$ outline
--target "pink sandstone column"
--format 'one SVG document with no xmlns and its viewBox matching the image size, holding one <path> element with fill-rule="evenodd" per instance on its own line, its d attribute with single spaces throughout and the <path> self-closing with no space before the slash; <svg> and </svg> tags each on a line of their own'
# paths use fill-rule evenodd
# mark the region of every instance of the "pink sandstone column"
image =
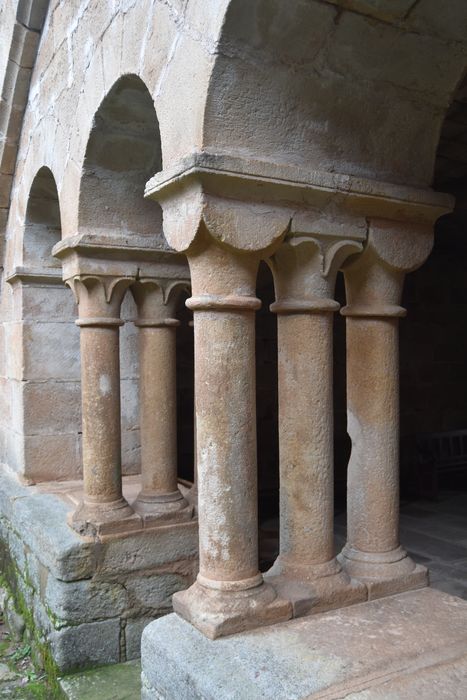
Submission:
<svg viewBox="0 0 467 700">
<path fill-rule="evenodd" d="M 133 515 L 132 510 L 122 495 L 121 466 L 120 370 L 119 347 L 120 308 L 125 292 L 132 280 L 82 275 L 67 281 L 74 291 L 78 302 L 80 335 L 82 411 L 83 484 L 84 488 L 83 500 L 72 516 L 72 527 L 87 535 L 95 531 L 103 531 L 112 522 L 121 520 Z"/>
<path fill-rule="evenodd" d="M 162 285 L 153 279 L 139 281 L 131 287 L 138 309 L 138 320 L 134 323 L 139 329 L 140 386 L 139 399 L 140 405 L 141 461 L 142 488 L 136 500 L 131 506 L 147 520 L 185 520 L 191 518 L 192 510 L 178 488 L 177 473 L 177 425 L 176 402 L 176 327 L 180 324 L 173 316 L 177 299 L 175 292 L 166 300 Z"/>
<path fill-rule="evenodd" d="M 196 583 L 189 590 L 173 595 L 174 610 L 212 638 L 291 617 L 290 604 L 277 598 L 272 587 L 264 583 L 258 567 L 255 362 L 255 310 L 261 305 L 254 293 L 259 257 L 248 254 L 238 254 L 211 243 L 199 254 L 188 256 L 192 275 L 192 297 L 186 305 L 194 311 L 195 345 L 195 371 L 200 569 Z"/>
<path fill-rule="evenodd" d="M 347 383 L 348 431 L 352 441 L 352 450 L 348 468 L 348 525 L 347 542 L 340 556 L 346 570 L 367 585 L 370 598 L 424 585 L 428 582 L 426 569 L 414 563 L 399 543 L 399 380 L 398 321 L 406 313 L 400 304 L 405 273 L 415 269 L 426 259 L 432 244 L 431 230 L 379 220 L 371 223 L 369 238 L 364 253 L 344 269 L 348 305 L 340 312 L 346 317 L 347 337 Z"/>
<path fill-rule="evenodd" d="M 333 530 L 334 506 L 333 483 L 334 476 L 333 437 L 333 313 L 340 307 L 333 298 L 336 275 L 340 265 L 349 254 L 361 250 L 361 243 L 343 240 L 335 251 L 326 239 L 291 237 L 280 247 L 271 260 L 277 299 L 270 309 L 278 314 L 278 368 L 280 480 L 280 553 L 267 578 L 284 595 L 293 600 L 295 616 L 323 610 L 362 600 L 367 596 L 364 586 L 352 582 L 335 557 Z"/>
</svg>

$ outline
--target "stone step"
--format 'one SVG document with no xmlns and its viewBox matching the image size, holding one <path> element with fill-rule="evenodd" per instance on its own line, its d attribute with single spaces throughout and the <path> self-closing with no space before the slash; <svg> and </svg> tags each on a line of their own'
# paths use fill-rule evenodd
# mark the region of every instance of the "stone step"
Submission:
<svg viewBox="0 0 467 700">
<path fill-rule="evenodd" d="M 138 700 L 141 696 L 141 667 L 140 660 L 117 664 L 109 665 L 77 673 L 61 678 L 59 682 L 63 695 L 63 700 Z"/>
</svg>

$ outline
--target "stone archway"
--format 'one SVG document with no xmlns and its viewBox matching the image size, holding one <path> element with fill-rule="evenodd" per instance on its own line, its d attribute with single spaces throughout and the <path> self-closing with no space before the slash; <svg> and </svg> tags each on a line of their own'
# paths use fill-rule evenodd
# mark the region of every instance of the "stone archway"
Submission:
<svg viewBox="0 0 467 700">
<path fill-rule="evenodd" d="M 157 237 L 159 244 L 164 247 L 162 236 L 162 213 L 159 204 L 143 198 L 145 184 L 152 175 L 162 169 L 162 159 L 159 126 L 152 98 L 144 82 L 137 75 L 124 75 L 116 81 L 102 102 L 94 118 L 93 125 L 88 141 L 83 166 L 80 189 L 79 226 L 80 232 L 88 232 L 121 239 L 132 235 Z"/>
</svg>

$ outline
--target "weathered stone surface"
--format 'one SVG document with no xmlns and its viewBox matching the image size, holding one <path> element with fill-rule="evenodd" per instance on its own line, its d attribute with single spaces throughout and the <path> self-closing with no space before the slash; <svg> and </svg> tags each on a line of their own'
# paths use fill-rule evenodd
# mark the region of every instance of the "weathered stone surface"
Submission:
<svg viewBox="0 0 467 700">
<path fill-rule="evenodd" d="M 108 583 L 104 581 L 97 581 L 87 580 L 72 582 L 60 581 L 49 575 L 43 598 L 44 602 L 56 617 L 67 623 L 74 623 L 118 617 L 124 612 L 128 604 L 127 591 L 121 583 Z"/>
<path fill-rule="evenodd" d="M 84 667 L 116 663 L 120 660 L 120 619 L 114 619 L 89 623 L 50 632 L 49 640 L 53 657 L 60 671 L 64 672 Z"/>
<path fill-rule="evenodd" d="M 189 577 L 173 574 L 165 574 L 162 572 L 157 574 L 144 576 L 144 575 L 128 577 L 125 582 L 125 588 L 133 605 L 137 608 L 158 609 L 167 610 L 171 609 L 172 604 L 171 600 L 173 593 L 185 589 L 189 581 Z"/>
<path fill-rule="evenodd" d="M 142 641 L 143 699 L 150 700 L 161 697 L 165 700 L 217 700 L 221 698 L 267 700 L 273 697 L 301 700 L 308 698 L 349 698 L 411 700 L 414 687 L 424 688 L 426 700 L 462 697 L 467 661 L 466 602 L 436 591 L 425 589 L 314 616 L 213 641 L 208 640 L 195 629 L 174 614 L 151 623 L 144 631 Z M 444 682 L 450 693 L 437 695 Z"/>
<path fill-rule="evenodd" d="M 154 621 L 155 617 L 143 617 L 136 619 L 127 619 L 125 625 L 125 642 L 126 656 L 127 660 L 139 659 L 141 655 L 141 636 L 144 629 L 147 625 Z"/>
<path fill-rule="evenodd" d="M 55 496 L 42 494 L 27 496 L 27 489 L 23 489 L 21 498 L 15 500 L 14 517 L 14 522 L 17 528 L 21 532 L 25 542 L 37 555 L 44 565 L 59 579 L 66 581 L 90 577 L 94 570 L 94 546 L 92 542 L 85 542 L 66 525 L 66 516 L 70 509 L 64 502 Z"/>
<path fill-rule="evenodd" d="M 51 644 L 52 655 L 62 669 L 72 668 L 76 657 L 78 666 L 85 667 L 92 664 L 115 663 L 121 658 L 133 659 L 139 657 L 141 631 L 152 619 L 171 610 L 171 595 L 187 586 L 195 579 L 197 540 L 195 522 L 179 525 L 165 526 L 159 531 L 141 530 L 138 534 L 112 537 L 103 542 L 83 540 L 65 522 L 71 506 L 64 498 L 66 487 L 55 484 L 56 493 L 43 493 L 36 487 L 20 486 L 6 471 L 2 475 L 3 488 L 0 492 L 0 536 L 5 546 L 2 556 L 5 561 L 8 581 L 31 613 L 37 633 L 46 645 Z M 96 642 L 87 649 L 87 636 L 96 634 Z M 12 603 L 11 608 L 12 622 L 16 613 Z M 136 480 L 134 494 L 140 486 Z M 107 627 L 98 625 L 107 622 Z"/>
<path fill-rule="evenodd" d="M 194 559 L 197 555 L 198 548 L 197 523 L 193 522 L 160 527 L 156 532 L 149 530 L 133 535 L 131 534 L 121 539 L 115 539 L 104 543 L 97 552 L 96 573 L 100 576 L 107 576 L 123 572 L 130 573 L 141 570 L 164 566 L 173 565 L 175 571 L 180 570 L 184 572 L 187 566 L 186 560 Z"/>
</svg>

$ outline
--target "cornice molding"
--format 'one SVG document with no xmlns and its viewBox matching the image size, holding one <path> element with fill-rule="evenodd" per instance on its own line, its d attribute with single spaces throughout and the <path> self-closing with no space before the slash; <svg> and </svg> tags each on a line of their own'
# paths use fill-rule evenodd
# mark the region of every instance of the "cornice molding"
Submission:
<svg viewBox="0 0 467 700">
<path fill-rule="evenodd" d="M 12 285 L 20 283 L 24 286 L 34 287 L 37 286 L 63 286 L 62 274 L 60 269 L 46 269 L 39 271 L 17 265 L 6 278 L 6 282 Z"/>
<path fill-rule="evenodd" d="M 147 182 L 145 196 L 164 202 L 176 192 L 187 188 L 192 181 L 201 182 L 206 191 L 213 194 L 232 192 L 237 194 L 248 193 L 248 200 L 267 195 L 265 199 L 280 201 L 286 206 L 322 206 L 331 200 L 348 212 L 365 216 L 416 222 L 433 222 L 440 216 L 452 210 L 455 201 L 451 195 L 434 191 L 429 188 L 419 188 L 342 174 L 305 169 L 297 166 L 203 152 L 198 152 L 185 157 L 169 169 L 160 171 Z"/>
<path fill-rule="evenodd" d="M 83 234 L 78 234 L 64 239 L 54 246 L 52 254 L 62 262 L 62 275 L 64 280 L 80 275 L 116 276 L 131 277 L 135 279 L 150 278 L 165 280 L 169 283 L 173 280 L 182 280 L 188 284 L 190 279 L 188 264 L 185 257 L 171 250 L 154 247 L 153 241 L 139 236 L 126 239 L 121 239 Z"/>
</svg>

